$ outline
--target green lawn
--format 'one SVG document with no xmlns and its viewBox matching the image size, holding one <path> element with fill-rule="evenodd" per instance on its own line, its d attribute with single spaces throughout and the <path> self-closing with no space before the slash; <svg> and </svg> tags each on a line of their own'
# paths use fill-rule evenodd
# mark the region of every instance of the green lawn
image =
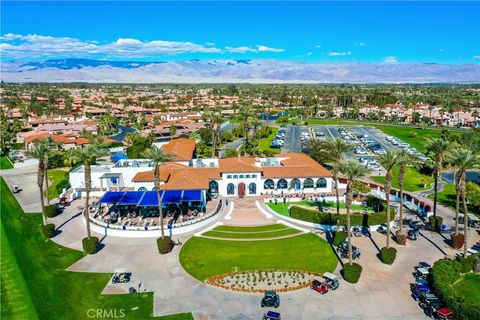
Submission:
<svg viewBox="0 0 480 320">
<path fill-rule="evenodd" d="M 417 168 L 413 167 L 407 167 L 405 171 L 404 186 L 404 191 L 412 191 L 425 190 L 429 188 L 434 179 L 430 176 L 420 173 Z M 395 168 L 393 171 L 393 176 L 392 187 L 398 189 L 399 187 L 398 182 L 398 178 L 399 168 Z M 373 176 L 370 178 L 374 181 L 383 185 L 385 182 L 385 176 Z M 426 185 L 426 187 L 423 186 Z"/>
<path fill-rule="evenodd" d="M 49 240 L 45 240 L 38 231 L 42 221 L 40 214 L 25 214 L 2 178 L 1 185 L 2 267 L 2 283 L 1 308 L 2 316 L 6 319 L 15 319 L 15 313 L 19 308 L 18 303 L 25 304 L 22 313 L 18 315 L 18 319 L 86 319 L 88 309 L 117 310 L 119 313 L 122 308 L 125 313 L 124 319 L 153 319 L 153 294 L 149 293 L 130 295 L 100 295 L 112 274 L 90 273 L 77 273 L 64 270 L 85 255 L 81 252 L 62 247 Z M 175 317 L 159 318 L 157 319 L 193 319 L 192 314 L 182 314 Z M 5 261 L 9 272 L 3 272 Z"/>
<path fill-rule="evenodd" d="M 373 123 L 369 123 L 357 121 L 326 119 L 315 119 L 313 120 L 308 120 L 309 124 L 338 125 L 360 125 L 376 127 L 387 134 L 395 137 L 407 143 L 408 143 L 419 151 L 425 153 L 426 151 L 425 144 L 428 138 L 436 138 L 440 137 L 441 131 L 440 129 L 432 129 L 428 128 L 426 129 L 407 126 Z M 410 136 L 411 132 L 415 132 L 418 136 Z"/>
<path fill-rule="evenodd" d="M 184 244 L 180 252 L 180 261 L 185 270 L 194 277 L 202 281 L 212 276 L 238 271 L 273 269 L 280 270 L 303 270 L 321 273 L 334 271 L 337 265 L 337 259 L 329 244 L 321 238 L 313 234 L 310 233 L 283 239 L 266 241 L 239 241 L 215 240 L 198 237 L 193 237 Z"/>
<path fill-rule="evenodd" d="M 302 205 L 312 207 L 317 207 L 336 208 L 336 204 L 333 202 L 310 202 L 306 201 L 294 202 L 288 202 L 284 204 L 284 203 L 280 201 L 276 204 L 274 203 L 267 203 L 268 206 L 274 211 L 280 214 L 285 216 L 289 216 L 288 211 L 289 204 L 290 205 Z M 351 207 L 352 210 L 364 210 L 364 206 L 360 205 L 353 204 Z M 346 208 L 344 203 L 340 203 L 340 207 L 341 209 L 345 209 Z"/>
<path fill-rule="evenodd" d="M 272 238 L 290 235 L 296 234 L 302 232 L 296 229 L 286 227 L 282 230 L 278 230 L 259 232 L 247 232 L 243 233 L 239 232 L 217 231 L 214 229 L 210 231 L 204 233 L 201 235 L 207 236 L 228 239 L 251 239 L 268 238 Z"/>
<path fill-rule="evenodd" d="M 477 303 L 480 301 L 480 274 L 466 274 L 462 280 L 454 285 L 454 289 L 457 295 L 465 300 Z"/>
<path fill-rule="evenodd" d="M 280 153 L 280 149 L 270 148 L 270 146 L 272 142 L 278 131 L 278 128 L 274 127 L 272 127 L 272 132 L 267 138 L 261 139 L 259 140 L 258 145 L 258 149 L 261 151 L 267 151 L 267 150 L 273 153 Z"/>
<path fill-rule="evenodd" d="M 216 227 L 215 230 L 220 231 L 239 232 L 243 233 L 250 232 L 261 232 L 270 231 L 281 230 L 286 228 L 286 226 L 281 224 L 271 224 L 273 225 L 268 225 L 253 227 L 243 227 L 231 226 L 221 225 Z"/>
<path fill-rule="evenodd" d="M 67 188 L 69 185 L 69 173 L 68 171 L 53 169 L 48 171 L 48 176 L 50 184 L 49 183 L 48 197 L 50 200 L 56 198 L 60 195 L 64 188 Z"/>
<path fill-rule="evenodd" d="M 12 162 L 5 156 L 1 156 L 0 159 L 0 169 L 4 170 L 7 169 L 12 169 L 13 167 Z"/>
</svg>

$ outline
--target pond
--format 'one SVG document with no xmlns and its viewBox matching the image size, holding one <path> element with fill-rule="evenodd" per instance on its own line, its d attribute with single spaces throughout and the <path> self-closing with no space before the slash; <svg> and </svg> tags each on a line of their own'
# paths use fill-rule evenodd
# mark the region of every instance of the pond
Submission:
<svg viewBox="0 0 480 320">
<path fill-rule="evenodd" d="M 476 170 L 470 170 L 472 171 L 467 171 L 467 181 L 475 182 L 478 184 L 480 184 L 480 171 Z M 454 183 L 454 172 L 443 172 L 441 175 L 442 179 L 449 183 Z"/>
</svg>

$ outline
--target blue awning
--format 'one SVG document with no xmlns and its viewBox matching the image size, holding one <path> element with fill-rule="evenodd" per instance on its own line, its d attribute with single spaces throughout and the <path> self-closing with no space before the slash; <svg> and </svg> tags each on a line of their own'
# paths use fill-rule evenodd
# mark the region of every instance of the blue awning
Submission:
<svg viewBox="0 0 480 320">
<path fill-rule="evenodd" d="M 162 199 L 162 204 L 174 203 L 178 203 L 181 202 L 182 198 L 182 191 L 178 190 L 167 190 L 163 196 Z"/>
<path fill-rule="evenodd" d="M 145 193 L 143 197 L 138 204 L 138 206 L 158 206 L 158 200 L 157 191 L 147 191 L 143 192 Z M 162 197 L 164 192 L 165 191 L 160 191 L 160 197 Z"/>
<path fill-rule="evenodd" d="M 127 193 L 125 192 L 106 192 L 100 200 L 99 203 L 116 203 L 122 199 L 122 197 Z"/>
<path fill-rule="evenodd" d="M 126 192 L 125 196 L 121 198 L 121 200 L 116 204 L 121 205 L 137 205 L 140 200 L 144 194 L 146 192 L 144 191 L 128 191 L 130 192 Z"/>
<path fill-rule="evenodd" d="M 202 192 L 202 190 L 184 190 L 183 193 L 182 201 L 201 201 L 203 197 Z"/>
</svg>

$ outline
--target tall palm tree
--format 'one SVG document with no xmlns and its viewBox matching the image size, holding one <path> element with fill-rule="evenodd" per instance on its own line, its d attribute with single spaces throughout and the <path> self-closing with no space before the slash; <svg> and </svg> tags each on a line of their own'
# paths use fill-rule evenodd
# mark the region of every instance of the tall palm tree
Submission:
<svg viewBox="0 0 480 320">
<path fill-rule="evenodd" d="M 450 147 L 450 143 L 447 141 L 439 138 L 435 138 L 437 139 L 432 139 L 427 142 L 426 148 L 429 152 L 434 158 L 434 173 L 433 171 L 434 177 L 434 198 L 433 215 L 436 219 L 437 200 L 438 194 L 438 180 L 441 174 L 442 169 L 443 159 L 446 153 Z"/>
<path fill-rule="evenodd" d="M 161 165 L 171 161 L 175 157 L 171 154 L 166 153 L 163 149 L 157 147 L 153 147 L 146 150 L 145 153 L 145 157 L 153 162 L 154 168 L 155 188 L 157 192 L 158 207 L 159 213 L 159 222 L 161 230 L 161 238 L 164 239 L 164 233 L 163 214 L 161 205 L 160 184 L 160 169 Z"/>
<path fill-rule="evenodd" d="M 416 164 L 419 162 L 419 158 L 414 155 L 408 153 L 406 150 L 402 149 L 397 154 L 398 158 L 399 174 L 398 173 L 399 194 L 400 198 L 399 209 L 399 229 L 397 233 L 397 242 L 401 244 L 405 244 L 402 240 L 405 239 L 405 232 L 403 228 L 403 203 L 404 201 L 403 196 L 405 175 L 405 171 L 407 166 Z"/>
<path fill-rule="evenodd" d="M 239 114 L 240 114 L 243 132 L 243 150 L 246 151 L 246 146 L 248 134 L 248 120 L 255 115 L 255 113 L 253 109 L 248 105 L 244 105 L 240 110 Z"/>
<path fill-rule="evenodd" d="M 47 151 L 45 155 L 44 166 L 45 186 L 47 205 L 48 206 L 50 205 L 50 201 L 48 193 L 49 191 L 49 181 L 48 172 L 49 160 L 51 157 L 53 153 L 53 151 L 58 149 L 59 143 L 50 138 L 46 138 L 40 141 L 44 144 Z"/>
<path fill-rule="evenodd" d="M 362 166 L 361 164 L 354 160 L 343 160 L 338 162 L 335 166 L 335 170 L 340 173 L 343 177 L 347 179 L 347 188 L 346 193 L 345 204 L 347 212 L 347 224 L 348 252 L 348 256 L 349 264 L 352 264 L 352 254 L 351 233 L 350 231 L 351 227 L 351 207 L 353 200 L 353 187 L 355 182 L 364 177 L 371 171 L 367 168 Z"/>
<path fill-rule="evenodd" d="M 76 161 L 83 164 L 84 168 L 85 192 L 86 192 L 85 203 L 84 215 L 86 223 L 87 238 L 91 238 L 91 233 L 89 219 L 89 200 L 91 188 L 91 166 L 95 164 L 100 157 L 107 155 L 108 153 L 94 145 L 90 144 L 85 147 L 76 150 Z"/>
<path fill-rule="evenodd" d="M 468 213 L 466 199 L 465 195 L 466 181 L 466 175 L 467 169 L 472 168 L 479 164 L 479 156 L 468 149 L 464 148 L 458 149 L 453 149 L 448 152 L 446 156 L 447 160 L 456 168 L 455 176 L 456 196 L 455 219 L 455 234 L 458 235 L 459 233 L 458 221 L 460 209 L 460 199 L 461 197 L 464 207 L 465 229 L 464 234 L 465 242 L 465 246 L 464 250 L 466 250 L 467 237 L 468 225 Z"/>
<path fill-rule="evenodd" d="M 333 164 L 333 170 L 335 185 L 336 204 L 337 222 L 337 226 L 339 223 L 340 210 L 339 193 L 339 187 L 338 189 L 339 182 L 338 175 L 339 173 L 336 166 L 340 161 L 342 161 L 345 153 L 353 149 L 353 145 L 346 142 L 342 139 L 337 137 L 338 138 L 334 138 L 328 139 L 323 143 L 321 147 L 323 151 L 327 157 Z"/>
<path fill-rule="evenodd" d="M 45 161 L 46 155 L 48 151 L 47 146 L 39 141 L 37 141 L 31 150 L 26 153 L 33 158 L 38 160 L 37 180 L 37 184 L 39 188 L 40 194 L 41 206 L 42 212 L 43 224 L 46 225 L 47 223 L 47 219 L 45 215 L 44 189 L 45 169 Z"/>
<path fill-rule="evenodd" d="M 391 149 L 389 149 L 386 153 L 378 156 L 376 158 L 378 162 L 386 171 L 384 187 L 386 202 L 387 227 L 386 248 L 389 248 L 390 240 L 390 194 L 392 182 L 392 173 L 393 169 L 399 165 L 399 160 L 398 151 Z"/>
</svg>

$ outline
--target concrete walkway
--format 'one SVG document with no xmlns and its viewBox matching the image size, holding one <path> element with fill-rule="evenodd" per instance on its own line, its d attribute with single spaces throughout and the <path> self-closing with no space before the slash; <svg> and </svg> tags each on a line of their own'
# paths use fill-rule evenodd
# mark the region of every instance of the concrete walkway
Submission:
<svg viewBox="0 0 480 320">
<path fill-rule="evenodd" d="M 40 198 L 40 194 L 37 182 L 37 173 L 38 167 L 34 163 L 33 165 L 29 165 L 18 168 L 9 169 L 0 171 L 1 176 L 2 176 L 7 184 L 10 188 L 14 185 L 18 185 L 22 190 L 22 191 L 14 195 L 22 208 L 27 213 L 36 213 L 41 212 Z"/>
</svg>

